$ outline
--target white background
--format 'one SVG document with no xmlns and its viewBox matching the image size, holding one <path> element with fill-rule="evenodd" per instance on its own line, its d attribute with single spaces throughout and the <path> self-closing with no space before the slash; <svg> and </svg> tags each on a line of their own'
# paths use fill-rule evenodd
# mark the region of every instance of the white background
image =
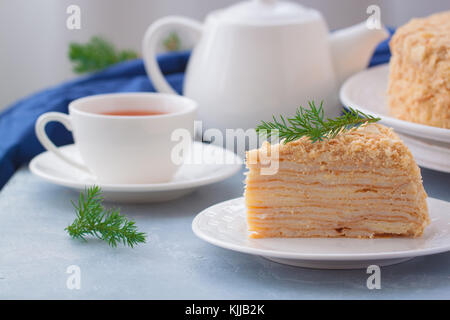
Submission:
<svg viewBox="0 0 450 320">
<path fill-rule="evenodd" d="M 75 76 L 72 72 L 67 56 L 68 44 L 72 41 L 86 42 L 92 35 L 103 35 L 120 48 L 130 48 L 140 52 L 141 40 L 146 29 L 155 19 L 171 14 L 183 15 L 201 20 L 212 10 L 222 8 L 237 2 L 236 0 L 0 0 L 0 110 L 21 97 Z M 331 29 L 341 28 L 367 19 L 366 8 L 371 4 L 380 5 L 382 22 L 387 25 L 397 26 L 403 24 L 413 17 L 426 15 L 436 12 L 450 9 L 450 0 L 295 0 L 299 3 L 322 11 Z M 73 3 L 81 7 L 81 30 L 67 30 L 66 25 L 66 8 Z"/>
</svg>

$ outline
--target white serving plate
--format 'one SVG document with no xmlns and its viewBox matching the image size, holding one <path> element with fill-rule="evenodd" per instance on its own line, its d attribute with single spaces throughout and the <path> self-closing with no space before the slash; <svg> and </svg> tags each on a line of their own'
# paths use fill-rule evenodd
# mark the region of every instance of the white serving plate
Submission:
<svg viewBox="0 0 450 320">
<path fill-rule="evenodd" d="M 182 165 L 172 181 L 166 183 L 150 184 L 105 184 L 98 182 L 94 176 L 79 170 L 63 162 L 52 153 L 44 152 L 33 158 L 29 165 L 31 172 L 49 182 L 80 191 L 84 190 L 86 186 L 98 185 L 102 190 L 106 200 L 110 201 L 135 203 L 142 202 L 158 202 L 172 200 L 187 194 L 202 186 L 221 181 L 235 174 L 242 168 L 243 160 L 232 152 L 217 146 L 194 142 L 192 150 L 191 162 Z M 73 144 L 59 148 L 63 153 L 82 163 L 77 147 Z"/>
<path fill-rule="evenodd" d="M 278 238 L 252 239 L 248 238 L 245 203 L 242 197 L 217 204 L 206 209 L 197 215 L 193 221 L 192 228 L 195 234 L 200 238 L 214 245 L 231 250 L 259 256 L 284 264 L 303 267 L 325 269 L 345 269 L 366 268 L 370 265 L 384 266 L 399 263 L 416 257 L 450 251 L 450 203 L 428 197 L 429 210 L 432 223 L 426 228 L 423 236 L 419 238 L 391 238 L 369 239 L 335 238 Z"/>
<path fill-rule="evenodd" d="M 426 139 L 422 139 L 412 136 L 404 134 L 397 133 L 402 140 L 408 147 L 413 155 L 415 160 L 419 166 L 430 169 L 443 172 L 450 173 L 450 146 L 442 142 L 437 142 Z"/>
<path fill-rule="evenodd" d="M 450 143 L 450 129 L 441 128 L 419 124 L 398 119 L 389 115 L 387 100 L 387 90 L 389 70 L 389 64 L 382 65 L 367 69 L 356 74 L 347 79 L 340 90 L 340 100 L 345 105 L 359 110 L 365 113 L 382 118 L 381 123 L 393 128 L 398 132 L 408 134 L 416 137 L 429 139 L 446 143 Z"/>
</svg>

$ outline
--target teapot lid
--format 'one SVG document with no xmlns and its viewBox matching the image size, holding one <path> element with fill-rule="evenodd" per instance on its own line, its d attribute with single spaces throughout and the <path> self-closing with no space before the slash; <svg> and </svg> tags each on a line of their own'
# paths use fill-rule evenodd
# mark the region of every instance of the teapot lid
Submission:
<svg viewBox="0 0 450 320">
<path fill-rule="evenodd" d="M 242 2 L 221 10 L 217 12 L 217 18 L 223 21 L 233 23 L 255 24 L 259 25 L 278 24 L 297 22 L 303 21 L 315 17 L 319 17 L 320 13 L 313 9 L 306 8 L 296 3 L 286 1 L 268 0 L 251 0 Z"/>
</svg>

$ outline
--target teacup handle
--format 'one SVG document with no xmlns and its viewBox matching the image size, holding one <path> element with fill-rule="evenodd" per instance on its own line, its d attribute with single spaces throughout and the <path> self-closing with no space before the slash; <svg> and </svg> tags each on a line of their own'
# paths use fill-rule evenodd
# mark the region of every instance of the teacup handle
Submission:
<svg viewBox="0 0 450 320">
<path fill-rule="evenodd" d="M 186 28 L 192 31 L 200 38 L 202 31 L 202 24 L 199 22 L 188 18 L 176 16 L 169 16 L 156 21 L 151 25 L 150 25 L 145 34 L 142 45 L 144 63 L 149 77 L 150 77 L 155 87 L 159 92 L 173 94 L 178 94 L 165 79 L 161 71 L 156 58 L 156 52 L 157 46 L 162 35 L 174 27 L 179 27 Z"/>
<path fill-rule="evenodd" d="M 87 172 L 90 170 L 84 165 L 68 157 L 59 150 L 49 138 L 46 133 L 45 130 L 47 123 L 54 121 L 62 123 L 68 131 L 72 131 L 72 127 L 69 115 L 63 113 L 55 112 L 50 112 L 41 115 L 37 120 L 35 127 L 36 136 L 43 146 L 49 151 L 55 154 L 59 158 L 70 165 Z"/>
</svg>

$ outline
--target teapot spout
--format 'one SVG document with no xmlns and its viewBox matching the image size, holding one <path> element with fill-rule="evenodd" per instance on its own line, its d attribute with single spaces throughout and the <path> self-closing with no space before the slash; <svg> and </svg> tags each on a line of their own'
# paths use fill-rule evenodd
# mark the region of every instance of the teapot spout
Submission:
<svg viewBox="0 0 450 320">
<path fill-rule="evenodd" d="M 368 66 L 371 57 L 377 45 L 382 41 L 386 39 L 389 35 L 388 31 L 383 27 L 376 29 L 370 29 L 365 22 L 364 22 L 354 26 L 334 32 L 330 36 L 330 46 L 334 67 L 339 84 L 339 88 L 345 80 L 351 75 L 362 70 Z"/>
</svg>

